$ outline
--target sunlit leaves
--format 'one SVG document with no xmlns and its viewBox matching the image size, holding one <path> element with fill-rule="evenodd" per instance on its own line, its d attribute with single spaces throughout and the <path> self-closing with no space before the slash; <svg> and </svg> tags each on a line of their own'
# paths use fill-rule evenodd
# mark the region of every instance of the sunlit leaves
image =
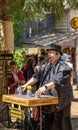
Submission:
<svg viewBox="0 0 78 130">
<path fill-rule="evenodd" d="M 18 21 L 23 20 L 21 21 L 26 21 L 26 19 L 32 19 L 36 17 L 41 18 L 39 17 L 44 17 L 45 15 L 46 14 L 51 13 L 53 15 L 57 15 L 61 17 L 61 16 L 65 11 L 65 7 L 66 5 L 69 9 L 70 7 L 78 9 L 78 0 L 7 0 L 5 1 L 9 1 L 7 7 L 7 13 L 9 10 L 9 13 L 8 13 L 13 21 L 14 18 L 17 19 Z M 6 0 L 1 0 L 4 1 Z"/>
<path fill-rule="evenodd" d="M 14 53 L 14 60 L 16 60 L 18 64 L 18 69 L 20 69 L 24 66 L 25 62 L 25 60 L 22 54 L 22 51 L 20 50 L 16 50 Z"/>
<path fill-rule="evenodd" d="M 67 2 L 70 6 L 72 8 L 78 9 L 78 0 L 67 0 Z"/>
</svg>

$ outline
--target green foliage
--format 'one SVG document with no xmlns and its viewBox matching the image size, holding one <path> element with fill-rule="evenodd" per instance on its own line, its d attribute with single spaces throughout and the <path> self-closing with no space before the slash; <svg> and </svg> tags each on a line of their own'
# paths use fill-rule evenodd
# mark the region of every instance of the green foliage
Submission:
<svg viewBox="0 0 78 130">
<path fill-rule="evenodd" d="M 78 9 L 78 0 L 9 0 L 9 2 L 5 4 L 6 10 L 4 11 L 4 8 L 1 7 L 5 7 L 4 6 L 0 6 L 2 9 L 2 12 L 6 12 L 7 12 L 7 13 L 10 18 L 14 25 L 15 40 L 15 44 L 20 45 L 18 46 L 22 46 L 21 42 L 22 34 L 23 34 L 22 31 L 21 26 L 19 26 L 25 22 L 27 21 L 25 20 L 31 20 L 37 18 L 35 19 L 40 19 L 40 20 L 44 18 L 45 16 L 46 18 L 46 14 L 52 14 L 53 16 L 57 16 L 61 17 L 66 11 L 66 8 L 71 8 Z M 4 2 L 6 1 L 4 0 L 3 0 Z"/>
<path fill-rule="evenodd" d="M 18 22 L 19 23 L 15 22 L 13 23 L 14 31 L 14 39 L 15 45 L 22 47 L 21 39 L 22 39 L 23 30 L 20 23 Z"/>
<path fill-rule="evenodd" d="M 71 8 L 78 9 L 78 0 L 67 0 L 67 2 L 70 6 Z"/>
<path fill-rule="evenodd" d="M 26 50 L 26 48 L 21 49 L 23 50 L 16 50 L 14 53 L 14 60 L 17 61 L 18 65 L 18 70 L 19 70 L 23 67 L 25 63 L 25 59 L 22 54 L 22 52 Z"/>
<path fill-rule="evenodd" d="M 52 15 L 56 15 L 60 17 L 63 15 L 66 10 L 65 7 L 72 8 L 70 7 L 77 9 L 78 9 L 78 0 L 10 0 L 9 7 L 9 13 L 12 19 L 14 19 L 14 18 L 21 21 L 25 21 L 31 19 L 32 19 L 38 16 L 38 20 L 40 18 L 42 18 L 46 16 L 46 13 L 51 13 Z"/>
<path fill-rule="evenodd" d="M 26 22 L 26 20 L 31 20 L 38 16 L 39 19 L 40 17 L 40 19 L 44 17 L 44 15 L 45 15 L 41 9 L 42 8 L 39 9 L 37 5 L 36 7 L 36 2 L 38 2 L 38 0 L 37 1 L 35 0 L 11 0 L 9 6 L 10 4 L 8 11 L 9 9 L 9 15 L 12 21 L 14 21 L 14 19 L 18 21 Z"/>
</svg>

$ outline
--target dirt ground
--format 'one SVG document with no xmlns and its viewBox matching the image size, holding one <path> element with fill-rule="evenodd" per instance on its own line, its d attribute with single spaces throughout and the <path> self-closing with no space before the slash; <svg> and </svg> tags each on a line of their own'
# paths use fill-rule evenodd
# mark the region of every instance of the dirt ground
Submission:
<svg viewBox="0 0 78 130">
<path fill-rule="evenodd" d="M 72 102 L 71 111 L 71 117 L 72 127 L 73 129 L 71 130 L 78 130 L 78 90 L 75 90 L 76 86 L 74 85 L 73 87 L 74 99 Z M 3 124 L 0 123 L 0 130 L 18 130 L 16 129 L 10 128 L 6 128 Z"/>
</svg>

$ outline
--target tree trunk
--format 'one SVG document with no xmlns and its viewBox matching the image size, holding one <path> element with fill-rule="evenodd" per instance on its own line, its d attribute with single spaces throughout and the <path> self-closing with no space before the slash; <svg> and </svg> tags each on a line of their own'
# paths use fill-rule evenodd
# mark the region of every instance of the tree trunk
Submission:
<svg viewBox="0 0 78 130">
<path fill-rule="evenodd" d="M 14 48 L 14 40 L 13 31 L 13 27 L 12 22 L 9 22 L 9 17 L 8 13 L 7 8 L 9 4 L 9 0 L 0 0 L 0 54 L 5 54 L 12 53 Z M 8 62 L 8 60 L 1 60 L 0 58 L 0 111 L 1 111 L 4 105 L 3 101 L 2 103 L 2 98 L 3 94 L 6 94 L 7 93 L 6 86 L 7 88 L 7 83 L 6 70 L 6 66 Z M 7 119 L 7 111 L 6 111 L 7 109 L 4 110 L 4 111 L 0 113 L 0 120 L 3 121 Z M 2 70 L 2 74 L 1 72 Z"/>
<path fill-rule="evenodd" d="M 9 0 L 0 0 L 0 20 L 9 20 L 8 11 L 7 13 L 7 8 L 9 4 Z"/>
</svg>

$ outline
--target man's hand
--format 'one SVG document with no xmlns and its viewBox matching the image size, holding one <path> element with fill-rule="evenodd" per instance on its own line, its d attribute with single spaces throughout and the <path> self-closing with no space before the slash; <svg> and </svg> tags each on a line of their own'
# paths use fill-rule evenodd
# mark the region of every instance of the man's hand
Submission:
<svg viewBox="0 0 78 130">
<path fill-rule="evenodd" d="M 27 87 L 26 86 L 23 88 L 23 92 L 25 92 Z"/>
<path fill-rule="evenodd" d="M 26 85 L 25 84 L 18 87 L 20 90 L 20 88 L 23 89 L 23 92 L 26 91 Z"/>
<path fill-rule="evenodd" d="M 37 95 L 40 95 L 46 91 L 46 90 L 45 86 L 43 86 L 39 88 L 36 92 Z"/>
</svg>

